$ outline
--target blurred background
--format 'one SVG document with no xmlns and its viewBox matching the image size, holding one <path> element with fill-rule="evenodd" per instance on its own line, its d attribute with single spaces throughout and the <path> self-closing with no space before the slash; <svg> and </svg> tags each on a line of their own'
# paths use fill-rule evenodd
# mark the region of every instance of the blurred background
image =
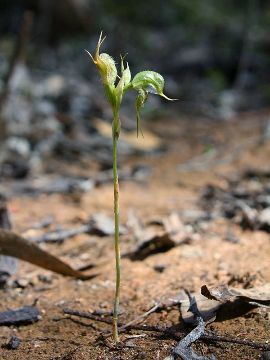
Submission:
<svg viewBox="0 0 270 360">
<path fill-rule="evenodd" d="M 73 0 L 0 0 L 0 132 L 1 140 L 0 171 L 2 177 L 24 178 L 32 171 L 48 170 L 47 159 L 59 157 L 71 161 L 82 161 L 83 157 L 98 158 L 102 168 L 110 168 L 110 143 L 103 126 L 97 125 L 96 119 L 110 120 L 111 115 L 95 68 L 83 48 L 93 52 L 101 29 L 107 37 L 102 49 L 110 54 L 119 62 L 119 54 L 126 55 L 133 75 L 140 70 L 150 69 L 160 72 L 166 80 L 165 93 L 169 96 L 181 100 L 172 104 L 152 95 L 144 110 L 143 118 L 179 117 L 183 114 L 205 117 L 214 121 L 230 121 L 238 113 L 266 108 L 270 102 L 270 3 L 266 0 L 204 0 L 151 0 L 145 1 Z M 135 130 L 134 97 L 131 93 L 123 104 L 122 125 L 127 132 Z M 134 149 L 126 144 L 120 147 L 120 155 L 130 154 Z"/>
</svg>

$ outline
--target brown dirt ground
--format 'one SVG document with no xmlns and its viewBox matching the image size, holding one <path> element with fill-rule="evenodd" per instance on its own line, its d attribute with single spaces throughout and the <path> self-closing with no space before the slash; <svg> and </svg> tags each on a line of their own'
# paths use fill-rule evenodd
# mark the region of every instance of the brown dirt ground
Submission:
<svg viewBox="0 0 270 360">
<path fill-rule="evenodd" d="M 26 263 L 20 265 L 19 277 L 32 280 L 25 288 L 10 288 L 0 291 L 0 311 L 31 304 L 37 299 L 43 318 L 35 324 L 17 328 L 0 327 L 0 346 L 14 334 L 23 340 L 18 350 L 11 351 L 0 347 L 0 358 L 11 360 L 19 359 L 40 360 L 135 359 L 164 360 L 176 343 L 173 339 L 157 338 L 152 334 L 132 339 L 133 346 L 117 350 L 110 349 L 97 339 L 101 330 L 109 326 L 88 320 L 72 318 L 63 314 L 62 308 L 67 307 L 88 311 L 98 309 L 111 310 L 114 292 L 114 259 L 112 238 L 82 235 L 66 241 L 62 245 L 49 244 L 43 247 L 60 256 L 75 267 L 92 262 L 97 264 L 98 277 L 84 282 L 50 273 Z M 188 118 L 152 121 L 148 127 L 154 126 L 156 134 L 162 137 L 169 150 L 165 153 L 157 156 L 137 157 L 128 160 L 127 164 L 145 164 L 153 166 L 153 174 L 147 184 L 127 182 L 121 184 L 121 222 L 125 223 L 130 210 L 135 211 L 136 215 L 145 222 L 183 209 L 196 209 L 199 196 L 204 186 L 210 183 L 223 184 L 225 176 L 232 176 L 249 167 L 269 170 L 270 142 L 258 144 L 246 140 L 258 137 L 263 123 L 270 113 L 266 111 L 242 116 L 236 121 L 217 123 L 202 119 L 192 120 Z M 239 280 L 237 286 L 241 287 L 247 277 L 253 277 L 254 285 L 270 282 L 269 256 L 270 252 L 269 235 L 259 231 L 243 231 L 238 226 L 221 219 L 211 222 L 198 240 L 149 257 L 142 261 L 122 260 L 122 272 L 121 321 L 125 323 L 149 309 L 155 301 L 177 295 L 181 289 L 198 292 L 203 284 L 214 285 L 230 281 L 234 276 Z M 82 196 L 80 200 L 66 196 L 54 195 L 35 198 L 22 197 L 13 199 L 9 205 L 15 230 L 21 231 L 34 222 L 50 214 L 54 216 L 56 222 L 64 227 L 76 226 L 96 212 L 112 214 L 112 185 L 104 185 Z M 265 309 L 257 308 L 244 313 L 232 314 L 219 318 L 208 327 L 220 335 L 265 342 L 269 340 L 269 314 Z M 194 348 L 200 354 L 214 354 L 217 359 L 259 359 L 262 353 L 249 347 L 220 342 L 213 344 L 198 341 Z M 223 155 L 233 154 L 233 160 L 199 172 L 178 172 L 176 166 L 201 153 L 209 144 L 222 149 Z M 151 315 L 144 323 L 166 326 L 178 325 L 184 327 L 176 309 Z M 231 243 L 224 240 L 229 227 L 240 239 L 240 243 Z M 122 243 L 123 251 L 129 249 L 133 240 L 123 236 Z M 46 284 L 38 279 L 39 274 L 51 275 L 51 283 Z M 80 174 L 87 173 L 89 169 L 72 166 L 70 171 Z M 165 266 L 164 272 L 158 273 L 153 267 L 160 264 Z M 244 144 L 240 151 L 233 150 L 240 144 Z M 122 334 L 122 339 L 135 333 Z M 67 168 L 71 165 L 61 165 Z"/>
</svg>

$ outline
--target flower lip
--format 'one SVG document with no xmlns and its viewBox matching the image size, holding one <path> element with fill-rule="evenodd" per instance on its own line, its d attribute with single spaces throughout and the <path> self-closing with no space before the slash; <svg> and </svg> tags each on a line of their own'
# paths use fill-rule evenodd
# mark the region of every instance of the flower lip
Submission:
<svg viewBox="0 0 270 360">
<path fill-rule="evenodd" d="M 173 101 L 178 99 L 172 99 L 168 97 L 163 93 L 164 87 L 164 78 L 158 73 L 154 71 L 146 70 L 147 71 L 142 71 L 137 74 L 135 74 L 137 75 L 133 78 L 132 83 L 134 90 L 143 89 L 154 94 L 156 94 L 168 100 Z"/>
</svg>

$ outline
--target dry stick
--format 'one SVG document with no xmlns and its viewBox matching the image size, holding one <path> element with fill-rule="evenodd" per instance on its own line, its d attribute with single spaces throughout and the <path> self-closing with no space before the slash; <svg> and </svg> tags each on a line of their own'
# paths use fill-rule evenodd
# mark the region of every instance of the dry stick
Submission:
<svg viewBox="0 0 270 360">
<path fill-rule="evenodd" d="M 232 338 L 219 335 L 211 334 L 206 334 L 201 337 L 202 340 L 217 342 L 225 342 L 237 344 L 251 347 L 259 350 L 266 351 L 270 351 L 270 344 L 257 342 L 251 340 Z"/>
<path fill-rule="evenodd" d="M 122 325 L 119 329 L 119 331 L 123 331 L 133 325 L 141 321 L 146 319 L 149 315 L 155 312 L 160 308 L 160 304 L 156 304 L 150 309 L 146 312 L 141 315 L 133 320 L 129 322 L 124 325 Z"/>
<path fill-rule="evenodd" d="M 173 299 L 166 303 L 163 302 L 157 303 L 150 309 L 138 317 L 127 323 L 119 328 L 119 331 L 123 331 L 133 325 L 143 320 L 144 320 L 150 315 L 155 312 L 172 307 L 176 305 L 180 305 L 181 304 L 183 300 L 179 299 L 175 298 L 177 299 Z"/>
<path fill-rule="evenodd" d="M 270 344 L 266 344 L 257 342 L 250 340 L 233 338 L 212 334 L 209 333 L 201 336 L 200 340 L 203 340 L 213 342 L 223 342 L 232 343 L 252 347 L 252 348 L 264 351 L 270 351 Z M 128 328 L 130 330 L 139 330 L 146 331 L 163 333 L 163 335 L 171 336 L 177 340 L 182 339 L 187 333 L 172 330 L 167 328 L 157 326 L 141 325 L 130 325 Z M 65 314 L 72 315 L 93 320 L 99 322 L 105 323 L 111 325 L 113 321 L 110 319 L 103 318 L 86 312 L 74 310 L 68 308 L 64 308 L 63 311 Z M 118 323 L 119 326 L 123 328 L 124 324 Z"/>
</svg>

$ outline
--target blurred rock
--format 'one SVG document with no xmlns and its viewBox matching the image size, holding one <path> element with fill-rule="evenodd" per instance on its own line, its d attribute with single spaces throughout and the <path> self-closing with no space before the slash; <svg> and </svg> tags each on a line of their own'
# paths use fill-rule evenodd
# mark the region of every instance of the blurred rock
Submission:
<svg viewBox="0 0 270 360">
<path fill-rule="evenodd" d="M 219 107 L 218 109 L 219 117 L 224 120 L 229 120 L 234 117 L 236 113 L 235 109 L 236 103 L 236 99 L 237 95 L 235 91 L 231 90 L 224 90 L 224 91 L 220 93 L 219 100 Z"/>
<path fill-rule="evenodd" d="M 31 89 L 31 80 L 29 72 L 27 68 L 23 63 L 19 62 L 18 62 L 15 67 L 9 82 L 9 90 L 11 93 L 18 92 L 29 92 Z"/>
<path fill-rule="evenodd" d="M 30 154 L 30 145 L 28 141 L 26 139 L 18 137 L 13 136 L 13 137 L 8 138 L 6 142 L 6 150 L 11 156 L 24 158 L 25 159 L 29 158 Z"/>
<path fill-rule="evenodd" d="M 40 86 L 40 94 L 38 95 L 45 96 L 55 98 L 59 96 L 64 90 L 66 85 L 65 80 L 65 78 L 61 75 L 56 74 L 58 75 L 52 75 L 47 78 L 43 82 Z"/>
<path fill-rule="evenodd" d="M 46 99 L 40 98 L 33 104 L 33 109 L 34 113 L 40 117 L 44 118 L 49 117 L 54 115 L 56 111 L 55 106 L 52 102 Z"/>
<path fill-rule="evenodd" d="M 31 153 L 30 144 L 25 138 L 17 137 L 12 136 L 12 137 L 7 138 L 6 142 L 3 143 L 1 147 L 0 164 L 0 176 L 10 178 L 17 178 L 17 179 L 26 177 L 30 170 L 29 161 Z"/>
<path fill-rule="evenodd" d="M 32 109 L 31 102 L 25 97 L 21 95 L 11 94 L 8 98 L 3 107 L 1 115 L 5 121 L 6 127 L 6 131 L 7 135 L 22 136 L 26 136 L 30 134 L 31 128 Z"/>
</svg>

